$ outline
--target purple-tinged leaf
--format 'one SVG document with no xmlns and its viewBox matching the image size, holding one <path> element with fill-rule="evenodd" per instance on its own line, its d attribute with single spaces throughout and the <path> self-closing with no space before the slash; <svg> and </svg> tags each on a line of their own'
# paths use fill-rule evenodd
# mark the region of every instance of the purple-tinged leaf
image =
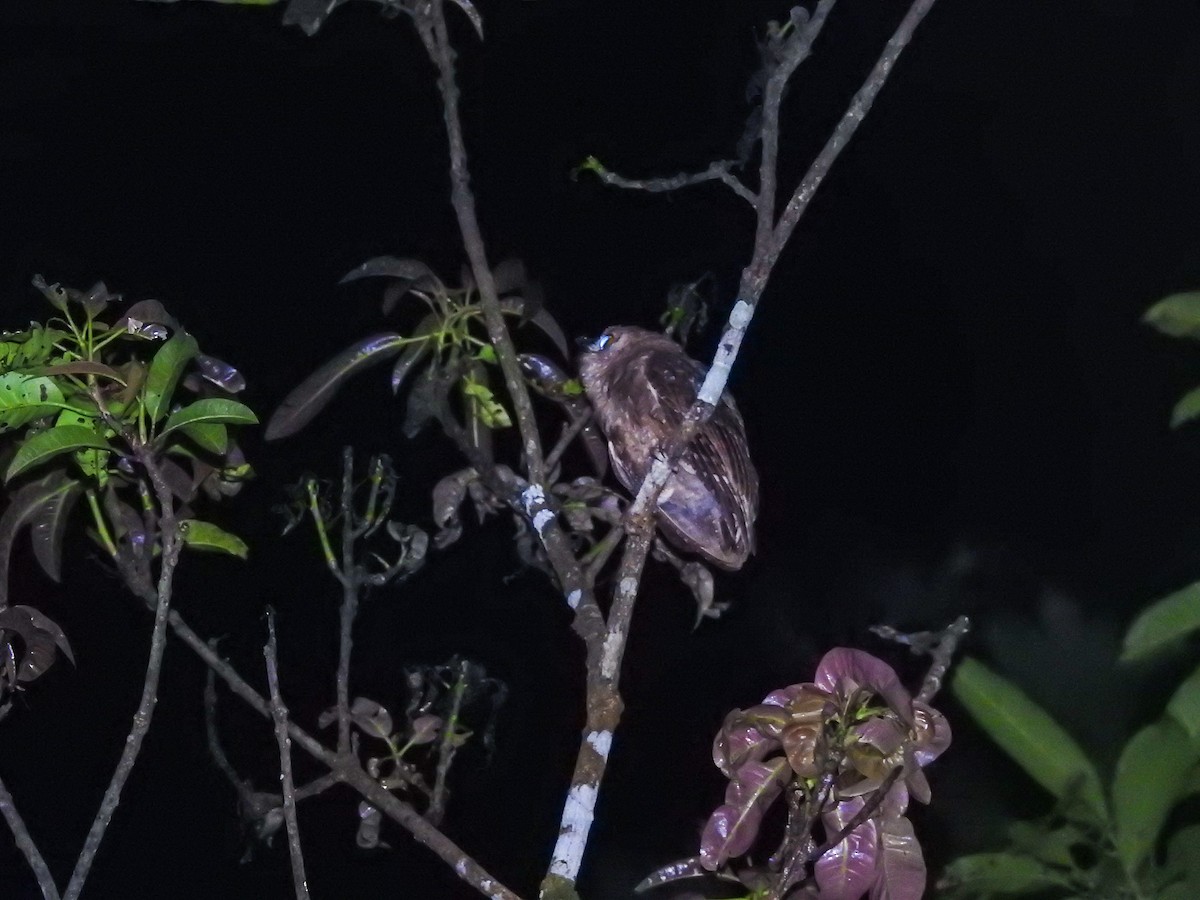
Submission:
<svg viewBox="0 0 1200 900">
<path fill-rule="evenodd" d="M 468 485 L 478 478 L 478 473 L 472 468 L 468 467 L 443 478 L 436 484 L 432 492 L 433 517 L 440 530 L 434 538 L 434 545 L 439 549 L 443 549 L 458 540 L 462 533 L 462 526 L 459 510 L 466 498 Z"/>
<path fill-rule="evenodd" d="M 402 280 L 407 282 L 402 291 L 394 297 L 385 295 L 383 314 L 388 315 L 399 298 L 411 288 L 424 289 L 432 288 L 435 292 L 444 293 L 445 287 L 429 266 L 420 260 L 385 256 L 371 258 L 340 278 L 339 285 L 370 277 L 388 277 Z"/>
<path fill-rule="evenodd" d="M 907 737 L 907 733 L 896 720 L 888 716 L 872 716 L 872 717 L 852 727 L 851 731 L 861 743 L 867 744 L 874 748 L 883 756 L 889 756 L 903 746 Z"/>
<path fill-rule="evenodd" d="M 695 856 L 677 860 L 659 867 L 648 875 L 634 887 L 634 893 L 643 893 L 655 888 L 693 878 L 714 878 L 736 884 L 742 883 L 734 874 L 722 871 L 711 873 L 703 865 L 700 856 Z"/>
<path fill-rule="evenodd" d="M 421 745 L 430 743 L 436 739 L 440 730 L 444 724 L 442 718 L 434 715 L 422 715 L 413 720 L 411 728 L 412 733 L 409 739 L 413 745 Z"/>
<path fill-rule="evenodd" d="M 82 486 L 58 469 L 38 480 L 24 485 L 10 495 L 8 504 L 0 516 L 0 607 L 7 605 L 8 573 L 13 544 L 21 528 L 26 524 L 44 522 L 45 526 L 35 537 L 35 555 L 45 571 L 57 581 L 60 576 L 62 530 L 65 526 L 58 520 L 66 518 L 72 503 L 82 490 Z"/>
<path fill-rule="evenodd" d="M 391 387 L 394 394 L 398 393 L 408 375 L 429 355 L 434 345 L 433 339 L 414 342 L 405 347 L 393 368 L 391 378 Z M 410 338 L 427 337 L 433 334 L 441 320 L 438 314 L 432 313 L 420 320 Z"/>
<path fill-rule="evenodd" d="M 917 765 L 924 767 L 932 762 L 948 748 L 952 739 L 951 727 L 945 716 L 922 701 L 914 701 L 914 715 L 917 733 L 917 743 L 913 756 Z"/>
<path fill-rule="evenodd" d="M 881 698 L 910 727 L 913 722 L 912 700 L 910 694 L 892 668 L 881 660 L 863 651 L 850 648 L 834 648 L 824 656 L 818 666 L 814 679 L 817 686 L 834 693 L 843 695 L 856 688 L 864 688 Z"/>
<path fill-rule="evenodd" d="M 714 740 L 713 749 L 713 762 L 727 777 L 732 778 L 740 766 L 748 761 L 761 760 L 780 746 L 778 739 L 769 738 L 759 731 L 752 722 L 745 719 L 741 710 L 733 710 L 726 717 L 721 729 Z"/>
<path fill-rule="evenodd" d="M 178 330 L 180 326 L 177 320 L 167 312 L 161 302 L 155 299 L 147 299 L 133 303 L 121 318 L 116 321 L 112 327 L 119 330 L 130 331 L 130 319 L 137 323 L 133 330 L 139 325 L 152 324 L 167 326 L 173 330 Z"/>
<path fill-rule="evenodd" d="M 217 358 L 204 354 L 198 354 L 194 359 L 202 378 L 229 393 L 238 393 L 244 390 L 247 384 L 244 377 L 237 368 Z"/>
<path fill-rule="evenodd" d="M 0 609 L 0 631 L 8 631 L 17 634 L 25 645 L 16 673 L 16 681 L 29 682 L 36 679 L 53 665 L 58 649 L 74 664 L 73 654 L 64 632 L 59 625 L 37 610 L 27 606 L 19 605 Z"/>
<path fill-rule="evenodd" d="M 290 436 L 304 427 L 328 404 L 341 386 L 351 375 L 391 358 L 401 352 L 406 340 L 402 335 L 388 332 L 373 335 L 352 345 L 324 364 L 290 392 L 270 419 L 265 432 L 265 439 L 273 440 Z"/>
<path fill-rule="evenodd" d="M 714 872 L 730 858 L 743 855 L 751 848 L 757 836 L 765 812 L 779 795 L 791 775 L 791 769 L 785 759 L 779 758 L 766 762 L 749 761 L 740 767 L 725 791 L 725 803 L 713 811 L 702 833 L 700 851 L 702 865 Z"/>
<path fill-rule="evenodd" d="M 796 774 L 804 778 L 816 778 L 820 773 L 821 768 L 816 759 L 817 744 L 821 734 L 821 728 L 811 725 L 798 725 L 786 729 L 781 736 L 782 746 L 789 762 Z"/>
<path fill-rule="evenodd" d="M 379 703 L 364 697 L 356 697 L 352 702 L 350 709 L 350 715 L 353 722 L 362 730 L 369 735 L 380 738 L 387 738 L 392 734 L 394 727 L 392 717 L 388 710 Z"/>
<path fill-rule="evenodd" d="M 55 479 L 53 473 L 50 478 L 61 482 L 59 488 L 45 496 L 45 500 L 33 513 L 31 521 L 31 537 L 35 557 L 47 575 L 57 582 L 61 579 L 62 546 L 69 518 L 76 502 L 83 492 L 83 485 L 72 479 L 61 480 L 66 477 L 60 471 Z"/>
<path fill-rule="evenodd" d="M 819 858 L 813 866 L 820 900 L 859 900 L 873 885 L 877 879 L 880 851 L 878 827 L 876 819 L 869 819 L 859 825 L 840 842 Z M 823 817 L 829 838 L 835 837 L 854 815 L 844 808 L 851 804 L 843 803 Z M 860 802 L 854 811 L 862 807 Z"/>
<path fill-rule="evenodd" d="M 870 893 L 870 900 L 921 900 L 924 894 L 926 882 L 926 870 L 922 850 L 910 821 L 905 816 L 880 820 L 879 828 L 881 853 L 880 852 L 878 878 Z"/>
</svg>

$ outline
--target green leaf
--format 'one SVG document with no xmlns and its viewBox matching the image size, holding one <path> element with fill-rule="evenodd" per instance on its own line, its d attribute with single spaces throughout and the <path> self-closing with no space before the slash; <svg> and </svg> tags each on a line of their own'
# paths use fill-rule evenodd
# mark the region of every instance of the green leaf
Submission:
<svg viewBox="0 0 1200 900">
<path fill-rule="evenodd" d="M 224 455 L 228 448 L 228 430 L 224 424 L 195 423 L 180 427 L 179 432 L 189 438 L 202 449 L 218 455 Z"/>
<path fill-rule="evenodd" d="M 1194 898 L 1200 891 L 1200 825 L 1190 825 L 1178 829 L 1167 841 L 1166 858 L 1164 869 L 1167 876 L 1182 880 L 1191 893 L 1180 895 L 1185 897 Z"/>
<path fill-rule="evenodd" d="M 1135 874 L 1154 848 L 1161 828 L 1171 810 L 1182 796 L 1188 774 L 1200 757 L 1182 726 L 1169 717 L 1141 729 L 1126 745 L 1117 764 L 1113 787 L 1113 812 L 1116 829 L 1116 850 L 1127 872 Z"/>
<path fill-rule="evenodd" d="M 1070 812 L 1083 812 L 1089 821 L 1103 825 L 1107 822 L 1107 814 L 1097 770 L 1078 745 L 1054 719 L 1012 683 L 993 672 L 974 658 L 966 658 L 956 667 L 951 690 L 976 721 L 1002 749 L 1035 780 L 1060 801 L 1078 801 Z"/>
<path fill-rule="evenodd" d="M 1064 824 L 1052 829 L 1041 821 L 1033 822 L 1018 820 L 1010 824 L 1008 831 L 1011 843 L 1015 849 L 1048 864 L 1067 869 L 1074 868 L 1076 864 L 1072 849 L 1089 844 L 1088 838 L 1080 827 L 1069 823 Z"/>
<path fill-rule="evenodd" d="M 1121 659 L 1126 662 L 1147 657 L 1156 653 L 1169 644 L 1200 629 L 1200 582 L 1196 582 L 1154 602 L 1137 616 L 1126 634 Z"/>
<path fill-rule="evenodd" d="M 164 436 L 174 430 L 197 424 L 227 424 L 248 425 L 257 424 L 258 420 L 253 411 L 243 404 L 233 400 L 217 398 L 199 400 L 171 414 L 159 435 Z"/>
<path fill-rule="evenodd" d="M 408 341 L 404 336 L 394 333 L 381 333 L 369 337 L 347 348 L 323 365 L 291 391 L 271 417 L 266 428 L 265 439 L 272 440 L 290 436 L 304 427 L 328 404 L 341 386 L 351 375 L 391 358 L 400 353 Z"/>
<path fill-rule="evenodd" d="M 42 478 L 24 485 L 10 495 L 8 503 L 0 517 L 0 609 L 7 604 L 7 593 L 9 566 L 13 545 L 20 530 L 28 523 L 31 527 L 36 558 L 48 575 L 56 581 L 60 579 L 61 551 L 66 522 L 74 503 L 82 492 L 82 485 L 61 470 L 53 470 Z"/>
<path fill-rule="evenodd" d="M 84 426 L 74 425 L 63 425 L 40 432 L 31 437 L 20 446 L 8 468 L 4 480 L 8 481 L 23 472 L 64 453 L 91 448 L 106 450 L 112 449 L 104 437 L 92 429 Z"/>
<path fill-rule="evenodd" d="M 198 352 L 198 345 L 194 337 L 180 328 L 162 346 L 155 355 L 151 363 L 144 388 L 145 407 L 154 422 L 158 422 L 167 414 L 178 383 L 188 363 Z"/>
<path fill-rule="evenodd" d="M 1167 705 L 1167 712 L 1183 727 L 1195 745 L 1200 746 L 1200 667 L 1179 685 Z"/>
<path fill-rule="evenodd" d="M 512 426 L 511 419 L 507 411 L 495 398 L 493 393 L 485 384 L 465 377 L 461 383 L 462 392 L 470 401 L 471 412 L 478 420 L 491 429 L 503 428 Z"/>
<path fill-rule="evenodd" d="M 1170 428 L 1176 428 L 1200 416 L 1200 386 L 1186 393 L 1173 407 L 1170 422 Z"/>
<path fill-rule="evenodd" d="M 0 375 L 0 432 L 16 428 L 36 419 L 56 413 L 65 400 L 62 391 L 52 378 L 44 376 L 31 376 L 17 372 L 6 372 Z"/>
<path fill-rule="evenodd" d="M 1143 321 L 1165 334 L 1175 337 L 1186 337 L 1200 340 L 1200 291 L 1173 294 L 1152 305 L 1143 316 Z"/>
<path fill-rule="evenodd" d="M 212 523 L 193 519 L 179 521 L 179 532 L 185 544 L 198 550 L 226 553 L 244 559 L 248 557 L 248 547 L 244 541 L 235 535 L 224 530 Z"/>
<path fill-rule="evenodd" d="M 997 852 L 974 854 L 957 858 L 947 866 L 940 882 L 952 896 L 1011 895 L 1037 892 L 1054 888 L 1064 888 L 1070 885 L 1068 876 L 1028 856 L 1018 854 Z"/>
</svg>

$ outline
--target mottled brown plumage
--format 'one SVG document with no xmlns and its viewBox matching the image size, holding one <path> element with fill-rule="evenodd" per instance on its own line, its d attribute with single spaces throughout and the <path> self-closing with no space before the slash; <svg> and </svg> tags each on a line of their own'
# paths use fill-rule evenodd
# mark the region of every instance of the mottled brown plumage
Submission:
<svg viewBox="0 0 1200 900">
<path fill-rule="evenodd" d="M 628 490 L 636 491 L 655 460 L 678 431 L 704 377 L 705 368 L 667 336 L 635 327 L 611 327 L 587 347 L 580 360 L 581 379 L 609 445 L 610 456 L 618 479 Z M 658 500 L 659 526 L 669 541 L 687 553 L 696 554 L 725 570 L 739 570 L 755 547 L 754 525 L 758 504 L 758 477 L 749 456 L 743 421 L 731 396 L 726 392 L 712 415 L 685 450 Z"/>
</svg>

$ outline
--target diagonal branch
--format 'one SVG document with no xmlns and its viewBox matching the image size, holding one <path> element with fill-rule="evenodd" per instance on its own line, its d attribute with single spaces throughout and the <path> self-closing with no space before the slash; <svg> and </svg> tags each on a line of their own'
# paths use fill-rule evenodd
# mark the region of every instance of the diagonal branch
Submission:
<svg viewBox="0 0 1200 900">
<path fill-rule="evenodd" d="M 573 886 L 577 879 L 613 734 L 604 724 L 620 711 L 619 684 L 620 668 L 646 557 L 653 539 L 657 499 L 685 447 L 718 404 L 744 336 L 773 269 L 800 215 L 879 92 L 915 28 L 935 0 L 916 0 L 889 41 L 881 57 L 791 198 L 777 224 L 774 220 L 780 106 L 786 82 L 810 52 L 812 42 L 836 0 L 822 0 L 804 31 L 785 44 L 784 55 L 771 75 L 764 94 L 761 133 L 760 189 L 753 205 L 758 217 L 753 255 L 742 274 L 738 297 L 696 400 L 668 452 L 654 462 L 626 516 L 627 539 L 619 568 L 597 684 L 589 672 L 588 738 L 581 747 L 563 815 L 560 833 L 544 888 Z"/>
<path fill-rule="evenodd" d="M 0 811 L 13 833 L 17 847 L 25 857 L 37 880 L 40 889 L 45 900 L 59 900 L 60 896 L 49 868 L 37 847 L 15 805 L 14 799 L 4 783 L 0 779 Z"/>
</svg>

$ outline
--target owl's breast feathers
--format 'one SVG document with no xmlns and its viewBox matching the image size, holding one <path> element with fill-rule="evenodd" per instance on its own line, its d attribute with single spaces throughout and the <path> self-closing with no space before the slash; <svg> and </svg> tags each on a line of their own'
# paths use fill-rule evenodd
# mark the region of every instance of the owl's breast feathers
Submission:
<svg viewBox="0 0 1200 900">
<path fill-rule="evenodd" d="M 637 489 L 657 456 L 677 433 L 697 394 L 706 369 L 666 336 L 636 328 L 612 328 L 611 343 L 602 350 L 582 355 L 581 377 L 607 441 L 619 482 L 632 491 Z M 758 477 L 749 456 L 743 421 L 731 396 L 726 392 L 709 420 L 700 429 L 682 455 L 658 500 L 659 525 L 672 543 L 727 570 L 739 570 L 755 547 L 754 523 L 758 505 Z"/>
</svg>

